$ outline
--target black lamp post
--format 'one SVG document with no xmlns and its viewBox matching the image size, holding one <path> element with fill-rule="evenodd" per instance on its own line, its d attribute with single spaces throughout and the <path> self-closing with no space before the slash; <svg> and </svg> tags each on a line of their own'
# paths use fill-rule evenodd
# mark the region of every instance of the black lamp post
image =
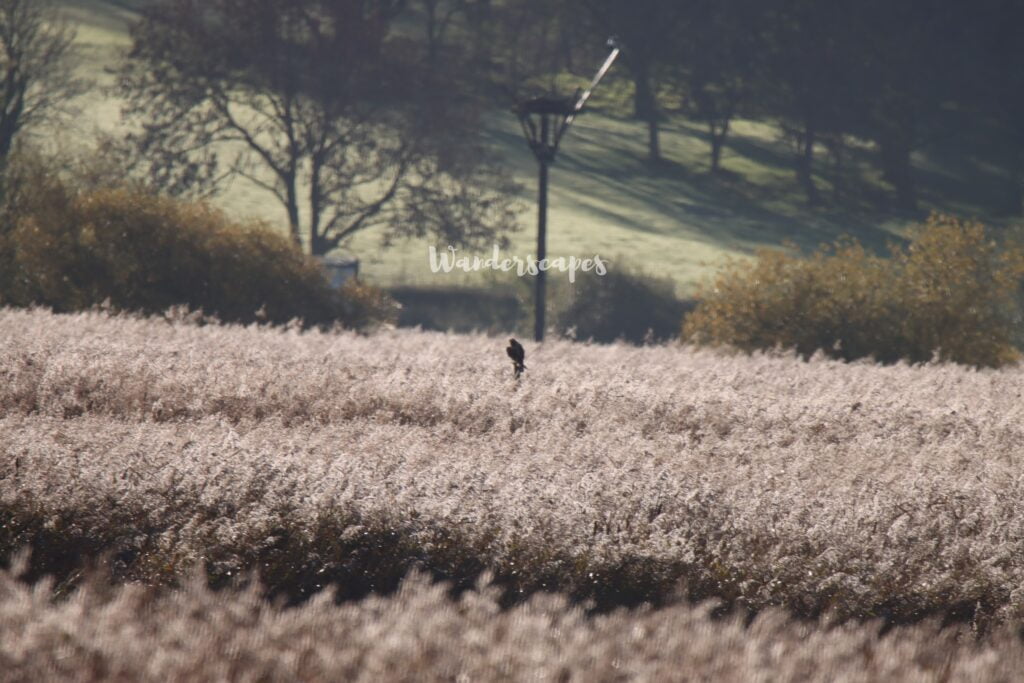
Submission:
<svg viewBox="0 0 1024 683">
<path fill-rule="evenodd" d="M 575 102 L 570 100 L 543 97 L 530 100 L 520 104 L 516 111 L 520 119 L 526 139 L 538 162 L 539 170 L 537 253 L 537 262 L 541 264 L 546 257 L 546 238 L 548 167 L 554 161 L 559 141 L 564 130 L 564 123 L 575 110 Z M 543 341 L 545 322 L 546 270 L 540 269 L 535 277 L 535 341 Z"/>
<path fill-rule="evenodd" d="M 570 98 L 540 97 L 523 102 L 514 110 L 519 118 L 525 137 L 539 164 L 537 256 L 538 265 L 546 258 L 547 203 L 548 166 L 554 162 L 560 140 L 582 108 L 621 50 L 613 37 L 608 42 L 611 52 L 586 90 Z M 546 271 L 540 268 L 536 276 L 535 299 L 535 341 L 543 341 L 545 321 Z"/>
</svg>

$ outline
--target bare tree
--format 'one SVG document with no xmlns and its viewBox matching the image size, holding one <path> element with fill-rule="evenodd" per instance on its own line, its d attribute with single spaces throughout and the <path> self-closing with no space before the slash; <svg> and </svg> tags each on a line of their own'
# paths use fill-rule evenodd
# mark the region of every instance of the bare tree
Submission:
<svg viewBox="0 0 1024 683">
<path fill-rule="evenodd" d="M 133 47 L 122 74 L 121 87 L 129 102 L 124 115 L 142 126 L 132 139 L 150 180 L 170 192 L 182 193 L 198 187 L 216 187 L 234 177 L 242 177 L 273 194 L 285 208 L 291 236 L 297 244 L 307 243 L 312 254 L 324 254 L 358 231 L 382 227 L 386 238 L 433 233 L 455 244 L 480 243 L 515 225 L 508 175 L 489 163 L 479 139 L 475 108 L 445 81 L 444 74 L 424 67 L 419 50 L 390 30 L 407 3 L 399 0 L 159 0 L 133 29 Z"/>
<path fill-rule="evenodd" d="M 51 0 L 0 0 L 0 165 L 7 158 L 19 134 L 29 128 L 38 126 L 68 112 L 69 101 L 84 91 L 85 81 L 75 77 L 71 56 L 74 32 L 59 14 L 56 4 Z"/>
</svg>

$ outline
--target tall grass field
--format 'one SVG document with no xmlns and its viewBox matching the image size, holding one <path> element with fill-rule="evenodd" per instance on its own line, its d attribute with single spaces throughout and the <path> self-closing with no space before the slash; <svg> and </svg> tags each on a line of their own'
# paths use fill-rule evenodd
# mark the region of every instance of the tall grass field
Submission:
<svg viewBox="0 0 1024 683">
<path fill-rule="evenodd" d="M 0 310 L 0 678 L 6 680 L 845 680 L 1015 680 L 1024 665 L 1018 631 L 1024 611 L 1024 520 L 1021 516 L 1024 370 L 976 371 L 950 365 L 889 366 L 796 359 L 786 354 L 736 355 L 679 347 L 591 346 L 558 341 L 527 345 L 526 374 L 516 382 L 501 339 L 399 330 L 371 336 L 281 328 L 199 325 L 182 315 L 145 319 L 94 312 L 72 315 Z"/>
</svg>

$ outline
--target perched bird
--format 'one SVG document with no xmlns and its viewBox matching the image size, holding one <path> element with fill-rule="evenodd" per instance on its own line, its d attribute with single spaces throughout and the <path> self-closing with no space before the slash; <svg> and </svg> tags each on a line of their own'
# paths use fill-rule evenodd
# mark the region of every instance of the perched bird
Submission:
<svg viewBox="0 0 1024 683">
<path fill-rule="evenodd" d="M 519 378 L 521 374 L 526 368 L 524 364 L 525 356 L 525 351 L 523 347 L 515 338 L 509 340 L 509 345 L 506 349 L 508 356 L 512 359 L 514 368 L 515 378 Z"/>
</svg>

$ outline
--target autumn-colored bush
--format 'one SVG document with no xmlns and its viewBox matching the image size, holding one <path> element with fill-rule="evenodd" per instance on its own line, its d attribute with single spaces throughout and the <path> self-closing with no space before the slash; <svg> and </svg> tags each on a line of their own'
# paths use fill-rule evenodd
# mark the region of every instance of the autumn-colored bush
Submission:
<svg viewBox="0 0 1024 683">
<path fill-rule="evenodd" d="M 1024 251 L 1019 246 L 997 243 L 981 224 L 935 214 L 914 232 L 907 246 L 894 246 L 888 259 L 868 252 L 854 240 L 845 239 L 805 257 L 764 249 L 753 262 L 730 262 L 698 296 L 699 304 L 683 325 L 683 339 L 700 344 L 729 345 L 748 351 L 775 347 L 792 348 L 806 357 L 819 350 L 832 357 L 849 360 L 869 356 L 883 362 L 943 360 L 977 366 L 998 367 L 1019 358 L 1014 345 L 1018 289 L 1024 273 Z"/>
<path fill-rule="evenodd" d="M 58 190 L 25 202 L 8 224 L 5 245 L 11 271 L 0 294 L 0 303 L 19 305 L 41 304 L 60 312 L 80 310 L 108 301 L 113 308 L 157 314 L 179 304 L 202 310 L 225 321 L 282 323 L 297 317 L 309 324 L 328 324 L 338 321 L 350 326 L 363 326 L 394 316 L 393 303 L 381 292 L 360 283 L 336 291 L 331 288 L 318 264 L 295 248 L 292 243 L 263 224 L 239 224 L 205 203 L 189 203 L 124 189 L 103 189 L 78 194 L 57 185 Z"/>
<path fill-rule="evenodd" d="M 16 282 L 25 278 L 16 277 L 14 230 L 20 219 L 28 213 L 53 215 L 67 210 L 72 194 L 67 185 L 58 178 L 52 165 L 39 154 L 19 148 L 5 159 L 0 174 L 0 305 L 14 303 L 12 293 Z"/>
</svg>

